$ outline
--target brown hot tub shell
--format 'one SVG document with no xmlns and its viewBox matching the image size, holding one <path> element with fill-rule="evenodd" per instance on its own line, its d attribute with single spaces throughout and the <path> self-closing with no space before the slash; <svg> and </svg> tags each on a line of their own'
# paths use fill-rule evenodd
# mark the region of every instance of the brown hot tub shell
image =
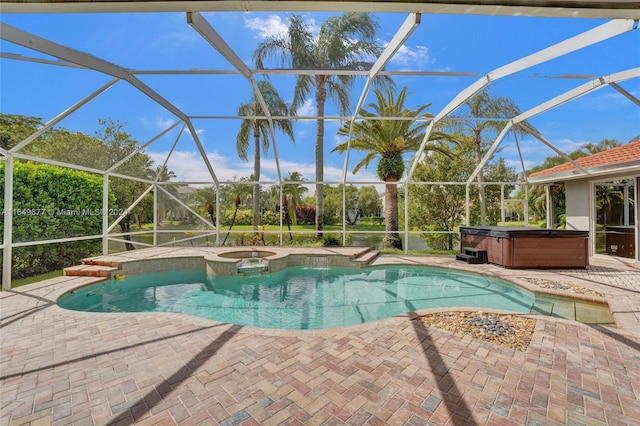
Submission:
<svg viewBox="0 0 640 426">
<path fill-rule="evenodd" d="M 485 227 L 461 227 L 461 245 L 463 252 L 465 247 L 473 247 L 487 251 L 488 262 L 510 268 L 585 268 L 588 264 L 588 231 L 578 231 L 520 227 L 506 227 L 489 226 Z"/>
</svg>

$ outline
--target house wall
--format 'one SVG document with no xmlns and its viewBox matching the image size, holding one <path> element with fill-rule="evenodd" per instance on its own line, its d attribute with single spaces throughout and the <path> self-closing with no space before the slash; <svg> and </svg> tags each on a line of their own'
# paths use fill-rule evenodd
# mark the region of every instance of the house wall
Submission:
<svg viewBox="0 0 640 426">
<path fill-rule="evenodd" d="M 566 210 L 566 229 L 571 230 L 590 230 L 589 212 L 591 211 L 591 202 L 592 198 L 590 192 L 590 186 L 588 180 L 574 180 L 565 182 Z"/>
<path fill-rule="evenodd" d="M 636 249 L 640 246 L 640 208 L 636 201 L 634 210 L 635 214 L 635 226 L 636 230 L 635 235 L 636 261 L 640 262 L 640 250 Z M 640 200 L 640 176 L 636 176 L 635 189 L 635 200 Z"/>
<path fill-rule="evenodd" d="M 566 210 L 566 229 L 575 230 L 591 230 L 592 247 L 591 248 L 593 254 L 595 238 L 595 219 L 592 227 L 590 215 L 595 214 L 593 190 L 590 180 L 573 180 L 565 182 Z M 635 247 L 640 247 L 640 209 L 637 205 L 634 210 L 635 218 Z M 640 200 L 640 177 L 636 176 L 635 195 L 635 200 Z M 634 259 L 640 262 L 640 255 L 639 250 L 634 249 Z M 611 180 L 620 177 L 627 177 L 612 175 Z"/>
</svg>

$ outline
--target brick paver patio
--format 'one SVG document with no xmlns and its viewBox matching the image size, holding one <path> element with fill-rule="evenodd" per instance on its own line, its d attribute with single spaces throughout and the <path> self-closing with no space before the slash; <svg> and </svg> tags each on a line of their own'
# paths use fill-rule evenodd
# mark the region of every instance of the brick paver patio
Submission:
<svg viewBox="0 0 640 426">
<path fill-rule="evenodd" d="M 98 314 L 67 311 L 56 306 L 56 299 L 71 288 L 94 279 L 89 277 L 62 277 L 0 293 L 1 372 L 1 424 L 105 425 L 110 424 L 171 425 L 175 424 L 270 425 L 394 424 L 399 425 L 640 425 L 640 270 L 596 261 L 586 270 L 550 271 L 513 271 L 490 265 L 473 265 L 473 270 L 499 275 L 542 277 L 577 283 L 605 293 L 619 327 L 591 326 L 557 318 L 538 317 L 534 337 L 526 352 L 515 351 L 472 338 L 430 328 L 403 316 L 346 328 L 317 331 L 280 331 L 238 326 L 170 313 Z M 400 256 L 394 262 L 449 265 L 456 263 L 450 257 Z"/>
</svg>

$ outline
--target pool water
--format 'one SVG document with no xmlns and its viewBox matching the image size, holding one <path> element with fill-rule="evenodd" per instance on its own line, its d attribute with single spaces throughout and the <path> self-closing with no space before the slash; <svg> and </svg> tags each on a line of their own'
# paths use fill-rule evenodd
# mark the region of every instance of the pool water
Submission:
<svg viewBox="0 0 640 426">
<path fill-rule="evenodd" d="M 78 289 L 62 297 L 57 304 L 66 309 L 95 312 L 178 312 L 223 322 L 256 327 L 287 329 L 323 329 L 365 323 L 425 308 L 452 307 L 490 308 L 529 313 L 536 298 L 531 292 L 505 281 L 493 277 L 441 268 L 426 267 L 387 266 L 363 269 L 291 267 L 281 272 L 250 276 L 215 276 L 208 281 L 204 272 L 192 270 L 139 275 L 92 285 Z"/>
</svg>

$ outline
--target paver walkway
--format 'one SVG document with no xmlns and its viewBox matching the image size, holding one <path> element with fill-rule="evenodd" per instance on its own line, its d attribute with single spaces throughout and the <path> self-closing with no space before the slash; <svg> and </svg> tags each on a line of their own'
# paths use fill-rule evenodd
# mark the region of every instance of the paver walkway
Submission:
<svg viewBox="0 0 640 426">
<path fill-rule="evenodd" d="M 524 353 L 425 326 L 402 316 L 362 325 L 331 330 L 298 332 L 276 331 L 232 325 L 176 314 L 95 314 L 66 311 L 54 304 L 62 293 L 91 279 L 86 277 L 62 277 L 0 294 L 1 373 L 1 424 L 105 425 L 110 424 L 171 425 L 175 424 L 276 425 L 392 424 L 403 425 L 640 425 L 640 270 L 598 263 L 587 270 L 555 271 L 510 271 L 491 265 L 472 265 L 475 271 L 503 275 L 547 277 L 576 283 L 602 291 L 610 301 L 619 328 L 592 326 L 556 318 L 538 317 L 533 341 Z M 449 257 L 401 256 L 393 260 L 402 263 L 455 264 Z"/>
</svg>

